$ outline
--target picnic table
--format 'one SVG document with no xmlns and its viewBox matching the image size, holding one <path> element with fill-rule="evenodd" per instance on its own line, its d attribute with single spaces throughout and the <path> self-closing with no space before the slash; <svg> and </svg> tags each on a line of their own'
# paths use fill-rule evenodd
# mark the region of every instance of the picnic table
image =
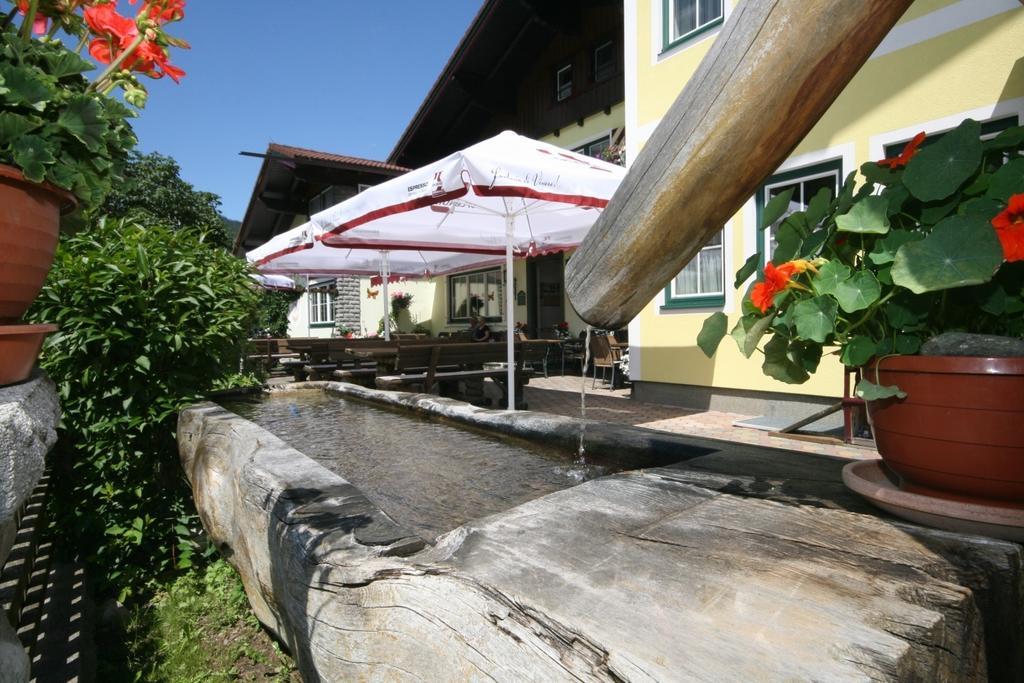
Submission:
<svg viewBox="0 0 1024 683">
<path fill-rule="evenodd" d="M 379 363 L 394 362 L 394 374 L 379 373 L 375 382 L 378 388 L 392 390 L 415 388 L 430 394 L 437 386 L 443 396 L 457 393 L 459 385 L 463 385 L 463 394 L 469 394 L 470 398 L 483 399 L 482 382 L 489 377 L 501 386 L 503 393 L 507 394 L 507 367 L 485 367 L 485 364 L 504 364 L 507 360 L 507 348 L 505 344 L 491 343 L 449 343 L 408 346 L 400 345 L 394 354 L 381 350 L 362 349 L 367 357 L 375 357 Z M 534 371 L 525 364 L 542 363 L 550 345 L 547 340 L 519 341 L 515 345 L 515 377 L 517 396 L 522 397 L 521 387 L 527 383 Z M 526 408 L 525 402 L 520 400 L 518 408 Z"/>
</svg>

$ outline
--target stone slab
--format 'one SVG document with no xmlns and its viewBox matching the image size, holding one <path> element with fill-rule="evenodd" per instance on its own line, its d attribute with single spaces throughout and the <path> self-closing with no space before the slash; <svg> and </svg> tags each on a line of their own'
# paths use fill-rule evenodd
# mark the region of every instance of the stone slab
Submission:
<svg viewBox="0 0 1024 683">
<path fill-rule="evenodd" d="M 629 472 L 588 482 L 463 526 L 424 548 L 345 482 L 249 422 L 208 403 L 183 412 L 178 426 L 181 452 L 206 528 L 240 571 L 258 616 L 291 647 L 306 680 L 668 681 L 679 680 L 1015 680 L 1021 676 L 1022 548 L 1015 544 L 924 529 L 884 518 L 837 484 L 839 460 L 699 440 L 691 446 L 702 454 L 676 465 Z M 635 428 L 623 428 L 625 445 L 636 441 Z"/>
</svg>

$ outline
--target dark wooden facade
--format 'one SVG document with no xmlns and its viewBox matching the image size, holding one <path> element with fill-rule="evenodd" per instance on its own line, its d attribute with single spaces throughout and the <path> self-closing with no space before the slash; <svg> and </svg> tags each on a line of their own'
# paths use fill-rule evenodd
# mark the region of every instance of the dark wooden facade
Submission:
<svg viewBox="0 0 1024 683">
<path fill-rule="evenodd" d="M 322 152 L 271 143 L 264 154 L 242 153 L 264 159 L 233 249 L 239 256 L 261 245 L 274 236 L 291 228 L 297 217 L 308 219 L 311 201 L 326 190 L 332 189 L 330 205 L 357 193 L 359 185 L 374 185 L 406 172 L 407 168 L 384 162 Z"/>
<path fill-rule="evenodd" d="M 487 0 L 389 157 L 390 162 L 416 168 L 509 128 L 535 139 L 553 134 L 624 101 L 623 15 L 621 2 L 606 0 Z M 572 64 L 573 94 L 560 102 L 556 96 L 556 71 L 567 64 Z M 594 50 L 611 41 L 612 63 L 600 81 L 594 78 Z"/>
</svg>

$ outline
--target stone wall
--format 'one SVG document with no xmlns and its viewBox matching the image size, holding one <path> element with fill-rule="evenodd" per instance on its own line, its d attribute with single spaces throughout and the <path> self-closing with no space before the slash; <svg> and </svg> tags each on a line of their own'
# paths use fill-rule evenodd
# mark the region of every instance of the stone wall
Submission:
<svg viewBox="0 0 1024 683">
<path fill-rule="evenodd" d="M 60 416 L 60 408 L 55 386 L 45 375 L 35 374 L 27 381 L 20 384 L 0 388 L 0 567 L 3 567 L 14 543 L 18 528 L 18 517 L 23 505 L 43 475 L 46 455 L 57 440 L 56 429 Z M 8 614 L 0 612 L 0 682 L 21 683 L 29 680 L 29 660 L 8 619 Z"/>
<path fill-rule="evenodd" d="M 361 313 L 360 278 L 356 276 L 338 277 L 336 281 L 337 289 L 335 300 L 335 322 L 337 330 L 344 327 L 349 329 L 358 334 L 362 334 L 361 325 Z"/>
<path fill-rule="evenodd" d="M 183 410 L 177 427 L 182 460 L 207 532 L 241 574 L 257 616 L 288 643 L 308 681 L 361 680 L 619 681 L 626 680 L 1019 680 L 1024 673 L 1022 547 L 1012 543 L 931 530 L 885 518 L 841 485 L 842 460 L 623 428 L 625 444 L 633 448 L 641 431 L 661 449 L 679 448 L 690 460 L 596 479 L 470 523 L 441 536 L 433 548 L 395 523 L 351 485 L 257 426 L 211 403 Z M 487 411 L 428 396 L 393 394 L 392 405 L 520 435 L 541 425 L 526 415 Z M 373 399 L 374 392 L 331 383 L 333 389 Z M 559 421 L 550 437 L 559 444 L 573 428 Z M 616 428 L 605 424 L 600 439 L 610 445 Z"/>
</svg>

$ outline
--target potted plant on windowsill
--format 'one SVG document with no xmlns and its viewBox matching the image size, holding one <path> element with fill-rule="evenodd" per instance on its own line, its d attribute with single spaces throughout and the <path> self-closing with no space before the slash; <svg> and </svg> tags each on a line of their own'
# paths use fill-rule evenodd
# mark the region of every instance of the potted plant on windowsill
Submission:
<svg viewBox="0 0 1024 683">
<path fill-rule="evenodd" d="M 5 209 L 0 219 L 0 385 L 19 381 L 27 375 L 45 335 L 55 329 L 50 325 L 15 325 L 40 291 L 53 260 L 62 216 L 78 207 L 86 211 L 100 204 L 119 174 L 123 162 L 136 141 L 128 121 L 136 113 L 109 95 L 116 89 L 123 89 L 126 104 L 142 108 L 147 95 L 136 75 L 179 79 L 184 73 L 168 62 L 167 50 L 170 45 L 186 46 L 164 33 L 164 26 L 183 17 L 184 0 L 155 0 L 141 4 L 134 19 L 118 14 L 117 3 L 94 0 L 17 0 L 0 7 L 0 157 L 0 203 Z M 90 56 L 105 67 L 92 82 L 83 75 L 97 67 L 80 55 L 87 46 Z M 69 49 L 56 37 L 61 34 L 77 42 L 77 49 Z"/>
<path fill-rule="evenodd" d="M 823 189 L 804 210 L 785 216 L 791 192 L 775 198 L 766 206 L 760 230 L 776 224 L 777 248 L 743 301 L 743 316 L 730 332 L 747 358 L 760 351 L 766 375 L 787 383 L 802 383 L 815 371 L 824 352 L 836 353 L 846 366 L 863 368 L 856 394 L 866 400 L 879 451 L 888 466 L 902 477 L 904 487 L 1014 508 L 1024 496 L 1024 368 L 1024 128 L 1014 126 L 983 142 L 978 122 L 969 120 L 934 141 L 918 134 L 898 156 L 860 167 L 864 182 L 858 186 L 852 172 L 836 198 Z M 706 320 L 697 343 L 710 357 L 727 331 L 727 316 L 718 312 Z M 759 258 L 754 254 L 737 273 L 737 287 L 758 270 Z"/>
</svg>

